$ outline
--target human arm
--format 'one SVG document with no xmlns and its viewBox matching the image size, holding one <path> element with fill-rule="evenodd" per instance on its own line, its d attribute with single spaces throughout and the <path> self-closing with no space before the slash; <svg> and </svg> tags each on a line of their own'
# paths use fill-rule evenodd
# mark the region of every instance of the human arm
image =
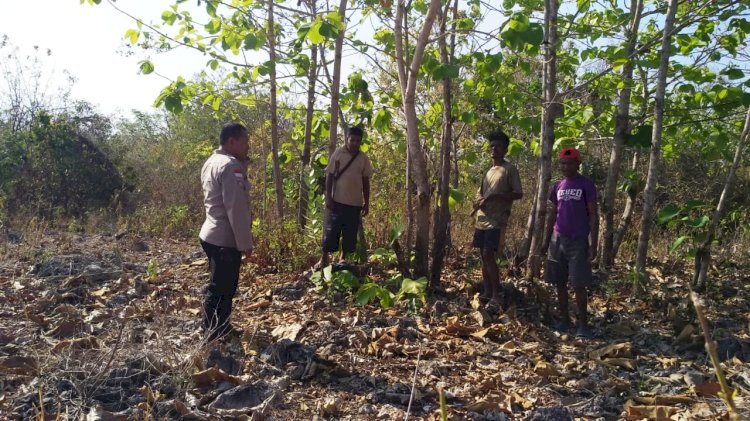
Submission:
<svg viewBox="0 0 750 421">
<path fill-rule="evenodd" d="M 251 228 L 251 221 L 249 205 L 248 186 L 244 169 L 232 165 L 228 165 L 221 171 L 221 191 L 222 203 L 227 215 L 227 218 L 231 227 L 237 250 L 243 253 L 248 253 L 253 247 Z"/>
<path fill-rule="evenodd" d="M 333 210 L 333 192 L 334 176 L 330 173 L 326 173 L 325 194 L 325 205 L 329 210 Z"/>
<path fill-rule="evenodd" d="M 369 177 L 363 176 L 362 178 L 364 202 L 363 207 L 361 212 L 362 216 L 366 216 L 369 212 L 370 192 L 370 181 Z"/>
</svg>

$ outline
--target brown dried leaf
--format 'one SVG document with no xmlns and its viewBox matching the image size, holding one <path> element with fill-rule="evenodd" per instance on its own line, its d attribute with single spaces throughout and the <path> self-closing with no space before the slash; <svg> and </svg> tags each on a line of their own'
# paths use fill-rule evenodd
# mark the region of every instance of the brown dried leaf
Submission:
<svg viewBox="0 0 750 421">
<path fill-rule="evenodd" d="M 0 371 L 7 374 L 28 375 L 36 374 L 38 367 L 38 365 L 35 359 L 30 357 L 16 356 L 12 356 L 0 359 Z"/>
<path fill-rule="evenodd" d="M 559 376 L 560 374 L 554 366 L 544 361 L 538 361 L 535 366 L 533 370 L 536 374 L 544 378 L 549 377 Z"/>
<path fill-rule="evenodd" d="M 678 365 L 680 360 L 676 357 L 656 357 L 656 360 L 661 363 L 664 367 L 665 368 L 669 368 L 674 367 Z"/>
<path fill-rule="evenodd" d="M 479 400 L 471 404 L 467 405 L 466 409 L 471 412 L 476 412 L 481 413 L 485 411 L 496 411 L 503 412 L 507 414 L 512 414 L 512 411 L 508 407 L 506 401 L 504 397 L 489 397 L 484 399 Z"/>
<path fill-rule="evenodd" d="M 294 341 L 296 341 L 300 333 L 303 329 L 302 325 L 298 323 L 292 323 L 294 324 L 283 325 L 277 326 L 271 333 L 272 336 L 278 340 L 284 339 L 285 338 Z"/>
<path fill-rule="evenodd" d="M 647 405 L 668 405 L 687 404 L 691 404 L 695 403 L 695 399 L 693 397 L 686 395 L 657 395 L 655 396 L 643 396 L 635 397 L 634 400 L 636 402 Z"/>
<path fill-rule="evenodd" d="M 240 378 L 229 374 L 216 367 L 212 367 L 198 373 L 192 374 L 192 379 L 195 385 L 198 387 L 210 386 L 221 381 L 225 381 L 233 383 L 237 385 L 241 384 L 242 382 Z"/>
<path fill-rule="evenodd" d="M 619 367 L 627 369 L 631 371 L 635 371 L 637 369 L 637 365 L 636 360 L 628 358 L 609 358 L 602 360 L 594 360 L 598 363 L 613 367 Z"/>
<path fill-rule="evenodd" d="M 56 327 L 49 331 L 44 334 L 47 336 L 51 336 L 58 339 L 63 339 L 72 337 L 84 330 L 84 324 L 82 320 L 78 319 L 67 319 L 61 321 Z"/>
<path fill-rule="evenodd" d="M 459 317 L 457 316 L 451 316 L 445 319 L 446 325 L 440 329 L 450 335 L 462 337 L 468 337 L 471 333 L 471 329 L 468 328 L 460 324 Z"/>
<path fill-rule="evenodd" d="M 717 382 L 704 382 L 706 383 L 697 384 L 692 386 L 693 391 L 695 392 L 697 396 L 706 397 L 717 397 L 721 390 L 721 385 Z"/>
<path fill-rule="evenodd" d="M 645 406 L 627 405 L 627 414 L 626 419 L 631 420 L 637 420 L 646 419 L 658 421 L 669 421 L 671 416 L 678 412 L 678 408 L 667 406 L 655 406 L 649 405 Z"/>
<path fill-rule="evenodd" d="M 691 324 L 687 324 L 682 330 L 675 340 L 675 343 L 680 343 L 688 341 L 692 335 L 695 331 L 695 327 Z"/>
<path fill-rule="evenodd" d="M 617 344 L 609 345 L 599 349 L 589 352 L 589 358 L 595 360 L 600 360 L 604 358 L 632 358 L 632 342 L 624 342 Z"/>
<path fill-rule="evenodd" d="M 92 336 L 87 337 L 68 340 L 64 340 L 56 344 L 52 349 L 52 353 L 57 353 L 63 350 L 68 348 L 76 350 L 79 349 L 99 349 L 99 343 L 97 339 Z"/>
</svg>

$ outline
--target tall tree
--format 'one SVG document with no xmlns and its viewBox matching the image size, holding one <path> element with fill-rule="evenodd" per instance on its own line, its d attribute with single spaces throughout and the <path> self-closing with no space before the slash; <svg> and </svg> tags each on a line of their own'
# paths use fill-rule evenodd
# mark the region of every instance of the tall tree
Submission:
<svg viewBox="0 0 750 421">
<path fill-rule="evenodd" d="M 600 260 L 600 268 L 607 268 L 613 264 L 614 256 L 613 252 L 614 220 L 616 189 L 622 163 L 622 154 L 629 127 L 630 115 L 630 101 L 633 79 L 634 60 L 631 58 L 624 63 L 621 73 L 622 88 L 619 93 L 615 122 L 614 136 L 602 204 L 602 211 L 603 221 Z M 630 0 L 630 23 L 624 30 L 627 40 L 626 55 L 632 58 L 637 48 L 638 34 L 643 7 L 643 0 Z"/>
<path fill-rule="evenodd" d="M 636 253 L 636 269 L 642 278 L 646 279 L 646 264 L 651 227 L 653 222 L 659 166 L 661 158 L 661 145 L 664 115 L 664 105 L 670 56 L 670 48 L 673 28 L 679 0 L 669 0 L 662 36 L 659 67 L 656 82 L 656 90 L 654 100 L 654 108 L 653 127 L 648 174 L 644 191 L 644 202 Z M 635 283 L 636 287 L 642 283 Z"/>
<path fill-rule="evenodd" d="M 715 238 L 716 232 L 727 206 L 727 198 L 736 178 L 736 174 L 741 162 L 745 142 L 750 132 L 750 106 L 745 117 L 744 127 L 736 147 L 733 161 L 728 173 L 720 198 L 712 217 L 707 231 L 705 235 L 705 239 L 696 252 L 695 259 L 695 271 L 693 281 L 693 286 L 699 290 L 705 290 L 708 277 L 708 269 L 711 258 L 711 246 Z"/>
<path fill-rule="evenodd" d="M 305 125 L 299 177 L 299 193 L 297 214 L 298 224 L 301 229 L 305 228 L 307 220 L 308 204 L 309 194 L 307 180 L 307 174 L 310 166 L 312 137 L 312 129 L 315 107 L 315 101 L 316 95 L 315 90 L 318 72 L 318 47 L 314 44 L 310 46 L 310 55 L 309 68 L 307 73 L 308 77 L 308 83 L 307 98 L 305 114 Z M 307 0 L 306 2 L 314 20 L 317 14 L 317 0 Z"/>
<path fill-rule="evenodd" d="M 332 80 L 330 90 L 331 97 L 330 108 L 330 119 L 328 152 L 330 157 L 336 149 L 337 142 L 340 106 L 339 101 L 341 72 L 341 66 L 343 45 L 346 29 L 346 18 L 347 0 L 340 0 L 338 11 L 340 19 L 344 26 L 338 33 L 335 41 L 334 66 Z"/>
<path fill-rule="evenodd" d="M 440 284 L 440 276 L 449 236 L 449 227 L 451 217 L 449 207 L 450 180 L 451 170 L 451 153 L 453 142 L 453 128 L 452 85 L 450 76 L 446 73 L 442 81 L 443 126 L 441 138 L 440 157 L 440 164 L 438 174 L 438 203 L 435 210 L 432 255 L 430 275 L 430 285 L 434 288 Z M 455 43 L 455 34 L 458 4 L 458 0 L 453 1 L 453 22 L 451 30 L 451 48 L 450 52 L 446 39 L 448 35 L 447 28 L 448 15 L 451 4 L 447 2 L 445 8 L 440 15 L 440 21 L 438 38 L 440 62 L 443 66 L 449 66 L 452 62 Z"/>
<path fill-rule="evenodd" d="M 419 277 L 428 275 L 428 270 L 430 223 L 430 186 L 425 153 L 419 138 L 418 119 L 416 108 L 416 91 L 419 69 L 433 24 L 441 4 L 440 0 L 431 0 L 418 37 L 415 44 L 412 58 L 407 70 L 407 64 L 405 58 L 407 52 L 403 44 L 402 20 L 406 11 L 406 5 L 404 0 L 398 0 L 395 28 L 396 63 L 402 90 L 402 102 L 407 129 L 407 138 L 411 163 L 414 172 L 413 176 L 417 189 L 415 254 L 414 275 Z"/>
<path fill-rule="evenodd" d="M 273 171 L 276 201 L 275 207 L 277 217 L 283 220 L 284 212 L 284 196 L 279 158 L 278 108 L 277 103 L 277 74 L 276 65 L 277 61 L 276 54 L 276 37 L 274 19 L 274 0 L 268 0 L 268 34 L 267 36 L 269 51 L 270 103 L 271 137 Z"/>
<path fill-rule="evenodd" d="M 557 0 L 545 0 L 544 7 L 544 56 L 542 86 L 543 96 L 541 139 L 541 150 L 539 158 L 537 193 L 535 197 L 533 232 L 531 237 L 529 267 L 531 276 L 535 277 L 539 275 L 541 267 L 541 248 L 543 241 L 547 199 L 551 174 L 551 156 L 555 138 L 555 121 L 562 113 L 563 108 L 557 93 L 557 51 L 558 43 L 557 22 L 559 5 Z"/>
</svg>

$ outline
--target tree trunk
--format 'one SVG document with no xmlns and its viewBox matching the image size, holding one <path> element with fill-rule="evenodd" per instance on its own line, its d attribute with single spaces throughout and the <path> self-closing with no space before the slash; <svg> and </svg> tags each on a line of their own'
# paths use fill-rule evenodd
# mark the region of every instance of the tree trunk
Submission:
<svg viewBox="0 0 750 421">
<path fill-rule="evenodd" d="M 395 34 L 396 54 L 396 59 L 401 86 L 407 88 L 402 93 L 404 113 L 407 127 L 407 135 L 410 151 L 410 157 L 413 164 L 413 176 L 417 189 L 416 219 L 415 264 L 415 277 L 428 276 L 428 262 L 430 226 L 430 186 L 427 171 L 427 161 L 419 137 L 416 107 L 416 89 L 418 72 L 433 24 L 441 4 L 440 0 L 431 0 L 425 19 L 418 38 L 416 42 L 408 76 L 406 72 L 405 51 L 403 47 L 402 28 L 401 20 L 405 13 L 405 7 L 404 0 L 399 0 L 397 9 Z"/>
<path fill-rule="evenodd" d="M 705 290 L 707 283 L 708 277 L 707 273 L 711 258 L 711 245 L 713 241 L 721 219 L 725 211 L 727 203 L 727 197 L 736 177 L 736 173 L 742 159 L 742 154 L 745 142 L 750 132 L 750 106 L 746 115 L 743 131 L 736 147 L 735 155 L 722 191 L 720 198 L 709 225 L 705 240 L 698 249 L 695 258 L 695 271 L 693 279 L 693 286 L 698 290 Z"/>
<path fill-rule="evenodd" d="M 449 236 L 449 227 L 451 216 L 449 209 L 450 176 L 451 170 L 451 153 L 453 132 L 452 100 L 451 95 L 452 89 L 450 77 L 445 77 L 442 82 L 443 88 L 443 125 L 440 154 L 440 161 L 438 185 L 438 203 L 434 213 L 434 225 L 432 255 L 429 284 L 432 289 L 439 287 L 442 268 Z M 441 64 L 448 65 L 452 62 L 445 37 L 447 36 L 446 27 L 449 3 L 441 15 L 440 24 L 440 33 L 438 37 Z M 456 15 L 457 0 L 454 0 L 454 19 Z M 451 30 L 455 34 L 455 18 Z"/>
<path fill-rule="evenodd" d="M 644 192 L 644 201 L 638 241 L 635 268 L 642 280 L 646 280 L 646 262 L 655 202 L 659 167 L 661 156 L 661 138 L 663 127 L 665 91 L 670 56 L 669 51 L 672 29 L 674 24 L 678 0 L 670 0 L 669 3 L 663 31 L 660 62 L 658 73 L 654 105 L 653 131 L 647 180 Z M 636 289 L 640 288 L 641 282 L 633 283 Z M 633 290 L 636 294 L 640 291 Z"/>
<path fill-rule="evenodd" d="M 329 135 L 328 152 L 330 157 L 336 149 L 337 141 L 337 137 L 338 121 L 340 109 L 339 100 L 342 56 L 343 44 L 346 29 L 345 26 L 337 36 L 335 43 L 335 48 L 333 78 L 330 91 L 331 95 Z M 340 0 L 339 9 L 339 14 L 342 21 L 346 27 L 346 14 L 347 0 Z"/>
<path fill-rule="evenodd" d="M 627 192 L 628 196 L 619 224 L 613 236 L 612 253 L 611 251 L 613 262 L 616 257 L 627 229 L 631 225 L 631 221 L 637 197 L 639 191 L 635 189 L 632 189 Z M 632 169 L 636 170 L 639 153 L 636 151 L 633 156 Z"/>
<path fill-rule="evenodd" d="M 301 229 L 305 229 L 307 218 L 309 191 L 307 181 L 310 165 L 312 128 L 315 100 L 315 88 L 317 76 L 317 47 L 313 45 L 311 49 L 310 67 L 308 75 L 308 84 L 307 103 L 303 151 L 301 161 L 299 180 L 298 224 Z M 312 0 L 313 15 L 316 13 L 315 8 L 315 0 Z"/>
<path fill-rule="evenodd" d="M 621 74 L 623 86 L 619 93 L 617 112 L 615 122 L 613 145 L 610 158 L 602 205 L 603 226 L 600 244 L 602 244 L 599 264 L 601 269 L 606 269 L 612 266 L 614 261 L 613 246 L 615 201 L 624 145 L 629 126 L 631 86 L 633 78 L 634 58 L 630 58 L 623 66 Z M 643 5 L 643 0 L 631 0 L 630 10 L 631 20 L 626 33 L 628 40 L 627 53 L 628 57 L 632 57 L 637 47 L 638 31 Z"/>
<path fill-rule="evenodd" d="M 276 70 L 275 66 L 276 60 L 274 22 L 273 0 L 268 0 L 268 31 L 269 53 L 269 60 L 271 64 L 270 75 L 270 97 L 271 131 L 272 156 L 276 201 L 276 214 L 279 219 L 283 219 L 284 200 L 280 166 L 278 154 L 279 150 L 278 120 L 277 103 L 277 93 Z"/>
<path fill-rule="evenodd" d="M 544 29 L 544 44 L 545 48 L 543 77 L 542 86 L 544 98 L 542 113 L 541 146 L 540 162 L 537 183 L 537 194 L 535 199 L 536 207 L 534 211 L 534 221 L 530 247 L 529 271 L 530 277 L 538 277 L 541 269 L 541 246 L 543 242 L 547 198 L 549 190 L 549 184 L 551 176 L 551 157 L 555 136 L 554 131 L 555 119 L 562 114 L 562 103 L 558 102 L 557 93 L 556 55 L 557 37 L 558 0 L 545 0 Z"/>
</svg>

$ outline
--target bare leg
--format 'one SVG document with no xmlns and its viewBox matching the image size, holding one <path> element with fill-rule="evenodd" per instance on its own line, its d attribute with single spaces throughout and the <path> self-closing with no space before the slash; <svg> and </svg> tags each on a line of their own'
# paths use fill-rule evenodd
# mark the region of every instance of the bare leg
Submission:
<svg viewBox="0 0 750 421">
<path fill-rule="evenodd" d="M 586 288 L 575 288 L 574 292 L 575 296 L 578 313 L 577 315 L 579 327 L 588 327 L 587 304 L 587 299 L 588 297 Z"/>
<path fill-rule="evenodd" d="M 565 323 L 570 324 L 569 308 L 568 306 L 569 294 L 567 284 L 563 283 L 558 283 L 556 287 L 557 288 L 558 302 L 558 307 L 562 323 L 565 324 Z"/>
<path fill-rule="evenodd" d="M 498 299 L 499 283 L 499 269 L 497 264 L 495 251 L 486 248 L 482 250 L 482 255 L 483 267 L 487 269 L 484 274 L 484 278 L 486 291 L 486 296 L 492 299 Z"/>
</svg>

